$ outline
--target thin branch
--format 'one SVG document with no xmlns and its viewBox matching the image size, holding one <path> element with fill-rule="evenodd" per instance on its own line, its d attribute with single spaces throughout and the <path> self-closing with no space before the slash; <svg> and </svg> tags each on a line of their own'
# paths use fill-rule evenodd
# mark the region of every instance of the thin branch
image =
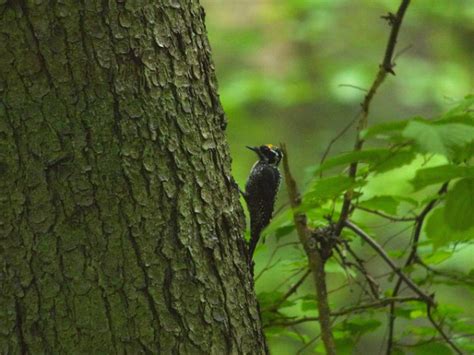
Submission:
<svg viewBox="0 0 474 355">
<path fill-rule="evenodd" d="M 397 297 L 395 298 L 388 298 L 382 299 L 364 304 L 343 309 L 336 311 L 330 313 L 331 317 L 337 317 L 360 312 L 372 309 L 382 308 L 393 302 L 403 303 L 415 301 L 416 302 L 425 302 L 424 300 L 418 297 Z M 303 317 L 286 321 L 270 323 L 263 327 L 284 326 L 292 326 L 303 323 L 308 322 L 318 321 L 321 319 L 318 317 Z"/>
<path fill-rule="evenodd" d="M 419 258 L 417 258 L 415 262 L 417 264 L 421 266 L 427 270 L 429 272 L 437 276 L 443 277 L 460 283 L 461 284 L 467 284 L 473 286 L 474 286 L 474 278 L 469 275 L 461 273 L 454 271 L 445 271 L 436 269 L 426 264 Z"/>
<path fill-rule="evenodd" d="M 343 268 L 349 283 L 352 279 L 360 288 L 362 293 L 366 294 L 374 299 L 379 299 L 379 290 L 378 285 L 374 286 L 375 280 L 370 277 L 364 267 L 363 264 L 358 262 L 362 259 L 356 259 L 357 263 L 352 262 L 347 260 L 347 259 L 340 249 L 337 244 L 334 245 L 334 249 L 341 260 L 335 259 L 341 266 Z M 370 292 L 368 291 L 363 282 L 356 277 L 353 276 L 346 270 L 351 267 L 355 268 L 362 274 L 363 274 L 370 288 Z"/>
<path fill-rule="evenodd" d="M 407 8 L 410 3 L 410 0 L 402 0 L 396 15 L 390 13 L 387 17 L 392 27 L 384 55 L 383 61 L 375 78 L 361 105 L 362 108 L 357 129 L 357 136 L 353 151 L 360 151 L 364 143 L 360 135 L 361 131 L 367 127 L 369 111 L 372 100 L 381 84 L 383 83 L 388 73 L 394 74 L 392 60 L 399 31 Z M 345 221 L 349 215 L 353 192 L 352 190 L 348 190 L 344 196 L 344 200 L 339 219 L 336 225 L 336 235 L 340 235 L 344 226 Z M 358 164 L 357 162 L 352 162 L 349 167 L 349 177 L 354 179 L 356 176 Z"/>
<path fill-rule="evenodd" d="M 285 144 L 281 144 L 281 148 L 283 153 L 283 166 L 285 175 L 285 179 L 290 202 L 293 212 L 293 217 L 297 233 L 308 258 L 309 264 L 316 290 L 318 312 L 321 331 L 321 335 L 327 355 L 336 355 L 336 348 L 331 328 L 330 317 L 330 311 L 327 294 L 326 277 L 324 267 L 324 261 L 317 247 L 317 243 L 312 235 L 312 231 L 308 228 L 306 215 L 298 211 L 301 203 L 301 198 L 295 181 L 291 173 L 288 160 L 288 153 Z"/>
<path fill-rule="evenodd" d="M 351 222 L 347 220 L 344 225 L 350 229 L 358 235 L 374 249 L 398 276 L 402 280 L 406 283 L 408 287 L 414 291 L 419 297 L 429 304 L 434 305 L 435 303 L 432 297 L 428 295 L 424 292 L 409 278 L 403 273 L 400 269 L 390 258 L 382 247 L 377 243 L 366 233 L 360 228 Z"/>
<path fill-rule="evenodd" d="M 427 315 L 429 320 L 433 326 L 443 338 L 451 347 L 457 354 L 462 354 L 461 350 L 457 347 L 457 346 L 447 335 L 443 330 L 441 326 L 435 321 L 431 312 L 432 310 L 432 305 L 427 304 Z"/>
<path fill-rule="evenodd" d="M 281 299 L 274 304 L 262 310 L 262 312 L 266 312 L 264 311 L 271 312 L 277 310 L 281 304 L 283 304 L 291 295 L 295 293 L 305 280 L 307 277 L 311 272 L 311 270 L 307 270 L 297 282 L 283 295 Z"/>
<path fill-rule="evenodd" d="M 446 193 L 448 187 L 448 183 L 444 183 L 438 192 L 438 196 L 430 201 L 421 212 L 417 217 L 417 220 L 413 232 L 413 236 L 411 244 L 411 250 L 409 255 L 406 261 L 404 266 L 405 268 L 413 264 L 418 258 L 417 250 L 419 241 L 421 234 L 422 229 L 425 219 L 429 213 L 436 205 L 439 202 L 440 196 Z M 395 304 L 391 303 L 389 311 L 388 338 L 387 345 L 387 350 L 386 354 L 390 355 L 392 351 L 394 341 L 393 336 L 394 336 L 395 316 Z M 399 278 L 396 283 L 396 284 L 392 293 L 392 297 L 396 297 L 399 293 L 402 282 L 401 278 Z"/>
<path fill-rule="evenodd" d="M 358 113 L 334 138 L 332 138 L 325 150 L 320 161 L 320 165 L 322 165 L 326 159 L 333 145 L 334 144 L 348 131 L 359 118 L 360 117 L 360 113 Z M 320 175 L 322 176 L 323 169 L 322 171 L 321 169 Z"/>
<path fill-rule="evenodd" d="M 379 299 L 380 295 L 380 287 L 373 277 L 372 277 L 366 269 L 364 264 L 364 260 L 360 258 L 350 246 L 348 242 L 346 242 L 345 245 L 346 250 L 349 252 L 354 259 L 356 263 L 354 265 L 362 274 L 366 280 L 369 286 L 373 296 L 377 299 Z"/>
<path fill-rule="evenodd" d="M 321 337 L 321 335 L 319 334 L 313 338 L 306 344 L 302 347 L 296 352 L 296 355 L 298 355 L 302 354 L 304 350 L 305 350 Z"/>
<path fill-rule="evenodd" d="M 441 336 L 435 337 L 437 336 L 434 336 L 426 340 L 420 341 L 416 343 L 410 344 L 402 343 L 398 342 L 397 345 L 399 347 L 403 347 L 414 348 L 427 344 L 441 340 L 445 339 Z M 466 333 L 468 334 L 461 334 L 453 336 L 452 335 L 450 339 L 458 339 L 474 337 L 474 334 L 470 333 Z"/>
<path fill-rule="evenodd" d="M 393 58 L 393 61 L 395 61 L 405 53 L 410 50 L 413 46 L 412 44 L 409 45 L 403 48 L 396 53 Z"/>
<path fill-rule="evenodd" d="M 417 217 L 397 217 L 386 214 L 380 211 L 367 208 L 362 206 L 356 205 L 355 207 L 360 210 L 364 211 L 368 213 L 374 214 L 394 222 L 412 222 L 417 220 Z"/>
<path fill-rule="evenodd" d="M 273 268 L 279 261 L 280 260 L 278 260 L 272 264 L 273 259 L 278 251 L 282 248 L 283 248 L 290 245 L 297 244 L 299 244 L 295 242 L 290 242 L 288 243 L 280 244 L 273 250 L 271 255 L 266 264 L 258 274 L 255 278 L 255 282 L 256 281 L 267 271 Z"/>
<path fill-rule="evenodd" d="M 438 192 L 438 196 L 430 201 L 421 212 L 417 217 L 417 221 L 415 225 L 414 231 L 414 235 L 411 247 L 411 251 L 407 259 L 405 267 L 411 265 L 417 258 L 417 250 L 423 224 L 425 219 L 431 210 L 436 206 L 439 201 L 440 196 L 447 192 L 448 183 L 444 183 Z"/>
<path fill-rule="evenodd" d="M 368 92 L 368 90 L 364 88 L 354 85 L 350 84 L 339 84 L 338 87 L 344 87 L 353 88 L 364 92 Z"/>
<path fill-rule="evenodd" d="M 272 291 L 273 292 L 277 291 L 278 290 L 292 279 L 297 276 L 302 272 L 306 270 L 308 268 L 304 267 L 299 269 L 298 269 L 290 275 L 277 285 L 276 285 Z M 298 243 L 299 245 L 299 242 Z"/>
</svg>

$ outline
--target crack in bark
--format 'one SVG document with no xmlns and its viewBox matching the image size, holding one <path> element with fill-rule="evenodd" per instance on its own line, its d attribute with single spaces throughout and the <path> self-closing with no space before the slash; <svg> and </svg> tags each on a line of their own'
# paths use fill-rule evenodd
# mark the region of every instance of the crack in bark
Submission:
<svg viewBox="0 0 474 355">
<path fill-rule="evenodd" d="M 16 323 L 17 336 L 18 338 L 20 348 L 20 352 L 22 355 L 31 353 L 30 352 L 27 343 L 25 342 L 25 338 L 23 332 L 23 314 L 21 308 L 21 306 L 18 299 L 16 297 L 15 301 Z"/>
<path fill-rule="evenodd" d="M 28 8 L 25 0 L 17 0 L 20 6 L 25 17 L 26 23 L 29 30 L 31 34 L 38 59 L 42 69 L 47 78 L 50 88 L 54 88 L 53 81 L 51 74 L 48 69 L 45 58 L 40 49 L 40 45 L 39 40 L 36 34 L 31 20 L 29 14 Z"/>
<path fill-rule="evenodd" d="M 159 338 L 157 334 L 157 330 L 160 323 L 160 318 L 156 308 L 154 299 L 150 292 L 150 281 L 149 276 L 146 269 L 146 266 L 143 260 L 137 243 L 133 235 L 131 228 L 127 227 L 128 231 L 127 236 L 130 242 L 135 254 L 137 262 L 143 274 L 145 286 L 141 291 L 142 291 L 149 305 L 150 310 L 157 325 L 154 329 L 155 331 L 155 341 L 157 348 L 158 354 L 160 351 Z"/>
</svg>

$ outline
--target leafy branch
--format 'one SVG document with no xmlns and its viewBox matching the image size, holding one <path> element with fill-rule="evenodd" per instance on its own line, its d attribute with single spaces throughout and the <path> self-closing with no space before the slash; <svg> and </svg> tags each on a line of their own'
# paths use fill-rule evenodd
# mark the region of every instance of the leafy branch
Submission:
<svg viewBox="0 0 474 355">
<path fill-rule="evenodd" d="M 346 220 L 345 225 L 346 226 L 359 236 L 373 248 L 382 258 L 386 263 L 399 277 L 399 279 L 406 283 L 407 286 L 411 289 L 425 302 L 430 305 L 434 305 L 435 303 L 433 297 L 425 293 L 409 278 L 401 271 L 389 257 L 383 248 L 377 243 L 366 233 L 360 228 L 351 222 Z"/>
</svg>

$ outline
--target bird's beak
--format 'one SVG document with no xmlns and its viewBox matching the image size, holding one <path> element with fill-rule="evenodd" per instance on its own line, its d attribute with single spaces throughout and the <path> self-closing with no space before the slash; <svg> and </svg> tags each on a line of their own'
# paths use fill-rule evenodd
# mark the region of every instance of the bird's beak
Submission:
<svg viewBox="0 0 474 355">
<path fill-rule="evenodd" d="M 258 148 L 257 147 L 253 147 L 247 146 L 245 147 L 257 153 L 258 155 Z"/>
</svg>

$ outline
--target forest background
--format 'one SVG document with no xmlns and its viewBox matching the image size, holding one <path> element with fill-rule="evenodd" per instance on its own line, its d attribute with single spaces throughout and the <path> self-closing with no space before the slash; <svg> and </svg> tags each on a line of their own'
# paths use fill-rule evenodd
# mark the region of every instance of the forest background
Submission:
<svg viewBox="0 0 474 355">
<path fill-rule="evenodd" d="M 330 141 L 354 118 L 380 64 L 389 33 L 388 23 L 379 17 L 398 7 L 398 1 L 378 0 L 270 0 L 248 1 L 202 0 L 206 13 L 206 22 L 219 84 L 219 94 L 229 121 L 227 132 L 233 159 L 233 175 L 242 187 L 256 156 L 244 146 L 285 142 L 291 155 L 292 172 L 301 188 L 306 188 Z M 396 76 L 389 77 L 378 92 L 372 104 L 369 123 L 376 124 L 418 116 L 435 117 L 455 107 L 463 98 L 474 91 L 474 6 L 470 0 L 434 1 L 415 1 L 407 11 L 397 45 Z M 305 255 L 298 246 L 281 247 L 297 240 L 295 232 L 286 233 L 288 202 L 286 187 L 283 183 L 277 203 L 277 215 L 266 233 L 266 243 L 256 251 L 256 289 L 260 303 L 282 293 L 298 278 L 296 273 L 305 261 Z M 405 225 L 391 222 L 363 211 L 357 211 L 355 215 L 371 232 L 397 262 L 401 262 L 412 231 Z M 430 265 L 438 270 L 470 275 L 474 273 L 472 258 L 474 247 L 469 242 L 449 244 L 437 252 L 429 242 L 424 246 Z M 273 354 L 296 353 L 318 333 L 318 322 L 308 322 L 292 328 L 266 327 L 267 340 Z M 413 196 L 413 188 L 408 182 L 419 166 L 412 163 L 373 178 L 363 189 L 366 196 L 389 195 Z M 364 291 L 338 263 L 327 263 L 329 299 L 332 310 L 358 302 Z M 456 317 L 474 317 L 472 286 L 456 285 L 445 279 L 428 281 L 439 303 L 451 308 Z M 355 352 L 379 353 L 386 338 L 386 314 L 382 311 L 360 322 L 355 342 L 347 344 Z M 309 294 L 314 293 L 311 281 L 306 280 L 298 291 L 297 296 L 283 311 L 291 317 L 310 315 L 316 307 Z M 353 150 L 355 126 L 333 145 L 332 155 Z M 399 337 L 415 331 L 420 325 L 415 312 L 397 325 L 395 334 Z M 375 274 L 382 263 L 366 246 L 360 244 L 358 251 L 368 260 L 367 269 Z M 445 345 L 433 343 L 418 347 L 418 353 L 432 352 L 451 353 Z M 427 167 L 443 164 L 443 157 L 434 156 L 426 163 Z M 423 190 L 415 195 L 420 201 L 434 192 Z M 323 349 L 315 343 L 307 351 Z"/>
</svg>

